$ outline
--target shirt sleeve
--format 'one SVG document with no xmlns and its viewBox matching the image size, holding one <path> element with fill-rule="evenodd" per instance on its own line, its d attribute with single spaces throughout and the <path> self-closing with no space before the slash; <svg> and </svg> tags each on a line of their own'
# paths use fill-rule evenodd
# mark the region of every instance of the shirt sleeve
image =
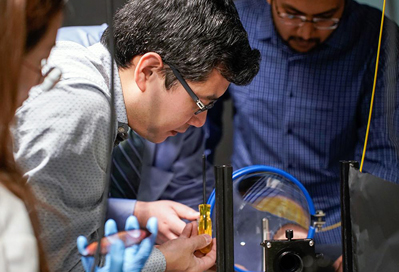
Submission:
<svg viewBox="0 0 399 272">
<path fill-rule="evenodd" d="M 86 47 L 90 46 L 100 41 L 102 34 L 107 27 L 107 24 L 103 23 L 105 24 L 93 26 L 73 26 L 63 27 L 58 30 L 56 40 L 59 41 L 70 41 L 78 43 Z"/>
<path fill-rule="evenodd" d="M 118 231 L 121 231 L 125 229 L 125 223 L 127 218 L 131 215 L 133 215 L 136 202 L 136 200 L 130 199 L 113 198 L 109 198 L 108 200 L 108 204 L 107 219 L 114 219 L 117 224 Z"/>
<path fill-rule="evenodd" d="M 40 88 L 35 88 L 31 90 L 29 98 L 17 112 L 17 124 L 14 132 L 15 158 L 26 174 L 38 201 L 45 204 L 39 206 L 39 217 L 42 224 L 42 233 L 40 238 L 45 242 L 45 250 L 47 254 L 51 270 L 57 270 L 68 271 L 79 264 L 80 260 L 76 245 L 76 236 L 85 235 L 91 243 L 96 237 L 100 222 L 104 187 L 108 160 L 110 156 L 108 152 L 110 107 L 107 99 L 99 90 L 91 85 L 75 83 L 71 80 L 65 79 L 49 92 L 41 92 Z"/>
<path fill-rule="evenodd" d="M 145 265 L 142 270 L 142 272 L 164 272 L 166 269 L 166 261 L 164 256 L 160 250 L 154 247 Z"/>
</svg>

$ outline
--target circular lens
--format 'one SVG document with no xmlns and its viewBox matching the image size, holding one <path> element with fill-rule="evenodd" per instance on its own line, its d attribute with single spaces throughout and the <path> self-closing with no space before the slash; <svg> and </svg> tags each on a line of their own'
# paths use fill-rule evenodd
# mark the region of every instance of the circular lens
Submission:
<svg viewBox="0 0 399 272">
<path fill-rule="evenodd" d="M 303 271 L 303 263 L 301 258 L 297 253 L 288 251 L 281 253 L 277 259 L 276 265 L 279 269 L 276 271 L 283 272 L 299 272 Z"/>
</svg>

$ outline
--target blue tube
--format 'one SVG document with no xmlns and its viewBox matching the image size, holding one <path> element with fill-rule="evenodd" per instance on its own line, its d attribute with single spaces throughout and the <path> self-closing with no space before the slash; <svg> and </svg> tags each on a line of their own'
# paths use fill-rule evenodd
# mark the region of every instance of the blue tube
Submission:
<svg viewBox="0 0 399 272">
<path fill-rule="evenodd" d="M 260 165 L 255 165 L 251 166 L 248 166 L 237 170 L 233 172 L 233 182 L 236 182 L 237 179 L 245 175 L 255 173 L 264 172 L 268 172 L 277 174 L 284 177 L 288 180 L 297 185 L 302 192 L 304 194 L 308 204 L 310 214 L 315 216 L 315 208 L 312 200 L 308 192 L 305 188 L 302 183 L 298 181 L 295 177 L 280 169 L 268 166 Z M 207 204 L 211 204 L 211 216 L 213 215 L 213 211 L 215 204 L 215 191 L 214 189 L 208 199 Z M 315 232 L 315 228 L 311 226 L 309 229 L 307 238 L 313 239 Z M 236 268 L 237 271 L 243 271 L 242 269 Z"/>
</svg>

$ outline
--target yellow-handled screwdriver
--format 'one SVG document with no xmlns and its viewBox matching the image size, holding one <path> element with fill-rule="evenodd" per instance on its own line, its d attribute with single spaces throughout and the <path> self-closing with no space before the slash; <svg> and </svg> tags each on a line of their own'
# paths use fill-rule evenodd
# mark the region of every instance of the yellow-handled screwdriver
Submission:
<svg viewBox="0 0 399 272">
<path fill-rule="evenodd" d="M 206 158 L 204 154 L 202 158 L 203 162 L 203 204 L 199 204 L 199 209 L 200 215 L 198 227 L 198 234 L 207 234 L 211 236 L 212 238 L 212 223 L 210 215 L 210 205 L 206 203 Z M 212 248 L 213 244 L 213 242 L 204 248 L 200 249 L 200 251 L 204 254 L 206 254 L 210 252 Z"/>
</svg>

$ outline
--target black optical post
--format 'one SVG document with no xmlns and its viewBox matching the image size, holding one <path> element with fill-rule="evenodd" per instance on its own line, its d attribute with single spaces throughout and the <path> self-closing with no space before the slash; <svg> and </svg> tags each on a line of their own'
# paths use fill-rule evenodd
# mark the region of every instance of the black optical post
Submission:
<svg viewBox="0 0 399 272">
<path fill-rule="evenodd" d="M 233 216 L 233 194 L 232 167 L 229 165 L 225 165 L 221 166 L 215 166 L 214 170 L 215 172 L 215 187 L 216 231 L 217 255 L 217 271 L 234 271 L 234 236 L 233 229 L 234 225 Z"/>
</svg>

